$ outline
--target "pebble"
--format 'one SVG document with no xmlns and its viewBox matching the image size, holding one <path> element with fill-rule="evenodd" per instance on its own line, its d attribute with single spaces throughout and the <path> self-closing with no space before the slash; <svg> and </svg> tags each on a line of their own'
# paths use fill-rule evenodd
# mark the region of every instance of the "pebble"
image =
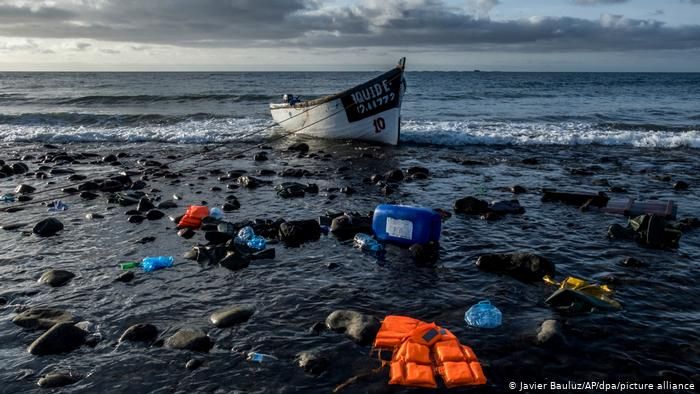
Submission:
<svg viewBox="0 0 700 394">
<path fill-rule="evenodd" d="M 255 313 L 255 309 L 249 306 L 236 306 L 219 310 L 213 313 L 210 317 L 211 323 L 220 328 L 229 327 L 246 321 Z"/>
<path fill-rule="evenodd" d="M 128 222 L 131 223 L 135 224 L 142 223 L 145 219 L 145 217 L 140 215 L 133 215 L 128 218 Z"/>
<path fill-rule="evenodd" d="M 155 209 L 150 209 L 146 214 L 146 218 L 149 220 L 158 220 L 164 217 L 165 215 L 163 212 Z"/>
<path fill-rule="evenodd" d="M 88 213 L 90 214 L 86 214 L 86 219 L 90 220 L 103 219 L 104 217 L 103 215 L 96 213 Z"/>
<path fill-rule="evenodd" d="M 52 287 L 59 287 L 64 285 L 68 283 L 76 275 L 71 272 L 64 270 L 51 270 L 42 274 L 42 276 L 38 279 L 38 283 L 47 284 Z"/>
</svg>

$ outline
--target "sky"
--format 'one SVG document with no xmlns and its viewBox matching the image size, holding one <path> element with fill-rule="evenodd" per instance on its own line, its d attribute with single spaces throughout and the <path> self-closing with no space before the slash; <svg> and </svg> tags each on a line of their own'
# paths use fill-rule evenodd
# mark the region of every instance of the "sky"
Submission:
<svg viewBox="0 0 700 394">
<path fill-rule="evenodd" d="M 379 70 L 392 66 L 401 56 L 406 56 L 408 70 L 570 71 L 679 71 L 700 72 L 700 0 L 327 0 L 0 0 L 0 71 L 55 71 L 306 70 Z"/>
</svg>

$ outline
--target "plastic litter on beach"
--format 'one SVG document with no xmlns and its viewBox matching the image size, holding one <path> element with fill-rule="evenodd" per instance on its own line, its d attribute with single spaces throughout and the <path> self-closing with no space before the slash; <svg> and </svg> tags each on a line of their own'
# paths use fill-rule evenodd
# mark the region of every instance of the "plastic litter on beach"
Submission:
<svg viewBox="0 0 700 394">
<path fill-rule="evenodd" d="M 484 328 L 495 328 L 501 325 L 502 321 L 502 314 L 500 310 L 493 305 L 487 300 L 483 300 L 469 308 L 465 314 L 465 320 L 467 324 L 473 327 Z"/>
<path fill-rule="evenodd" d="M 372 225 L 372 229 L 378 240 L 408 246 L 418 243 L 423 244 L 433 241 L 439 241 L 441 230 L 441 218 L 439 214 L 433 210 L 428 208 L 398 205 L 383 204 L 376 207 L 373 217 Z"/>
<path fill-rule="evenodd" d="M 683 233 L 663 218 L 655 215 L 640 215 L 629 219 L 627 228 L 615 223 L 608 227 L 608 237 L 612 239 L 633 239 L 643 245 L 655 248 L 678 248 L 679 241 Z"/>
<path fill-rule="evenodd" d="M 354 246 L 376 257 L 382 257 L 385 251 L 383 245 L 376 240 L 370 235 L 362 233 L 357 233 L 353 240 Z"/>
<path fill-rule="evenodd" d="M 567 312 L 588 312 L 595 309 L 610 310 L 618 310 L 622 308 L 621 304 L 611 298 L 613 291 L 606 285 L 599 285 L 574 277 L 567 277 L 561 282 L 557 282 L 549 276 L 545 276 L 543 279 L 545 283 L 552 285 L 559 286 L 559 289 L 552 294 L 545 302 L 549 305 L 559 310 Z"/>
</svg>

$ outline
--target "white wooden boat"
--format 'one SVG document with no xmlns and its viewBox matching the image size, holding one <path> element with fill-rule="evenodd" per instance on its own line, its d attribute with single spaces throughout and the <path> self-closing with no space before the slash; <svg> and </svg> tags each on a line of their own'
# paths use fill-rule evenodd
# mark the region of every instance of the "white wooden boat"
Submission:
<svg viewBox="0 0 700 394">
<path fill-rule="evenodd" d="M 405 82 L 403 76 L 406 58 L 402 58 L 395 68 L 369 81 L 337 94 L 306 101 L 299 101 L 285 94 L 285 103 L 270 105 L 272 117 L 286 132 L 302 134 L 319 138 L 334 139 L 353 139 L 370 141 L 394 145 L 398 144 L 400 132 L 400 112 L 402 99 L 405 89 Z"/>
</svg>

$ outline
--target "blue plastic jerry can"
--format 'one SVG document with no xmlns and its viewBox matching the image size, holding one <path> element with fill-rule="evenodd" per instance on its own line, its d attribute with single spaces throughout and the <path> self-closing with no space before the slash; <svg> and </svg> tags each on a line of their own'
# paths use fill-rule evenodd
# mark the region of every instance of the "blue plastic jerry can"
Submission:
<svg viewBox="0 0 700 394">
<path fill-rule="evenodd" d="M 383 204 L 376 207 L 374 212 L 372 228 L 377 239 L 381 241 L 402 245 L 423 244 L 433 241 L 439 241 L 441 229 L 441 219 L 438 213 L 431 209 L 420 207 L 397 205 Z"/>
</svg>

